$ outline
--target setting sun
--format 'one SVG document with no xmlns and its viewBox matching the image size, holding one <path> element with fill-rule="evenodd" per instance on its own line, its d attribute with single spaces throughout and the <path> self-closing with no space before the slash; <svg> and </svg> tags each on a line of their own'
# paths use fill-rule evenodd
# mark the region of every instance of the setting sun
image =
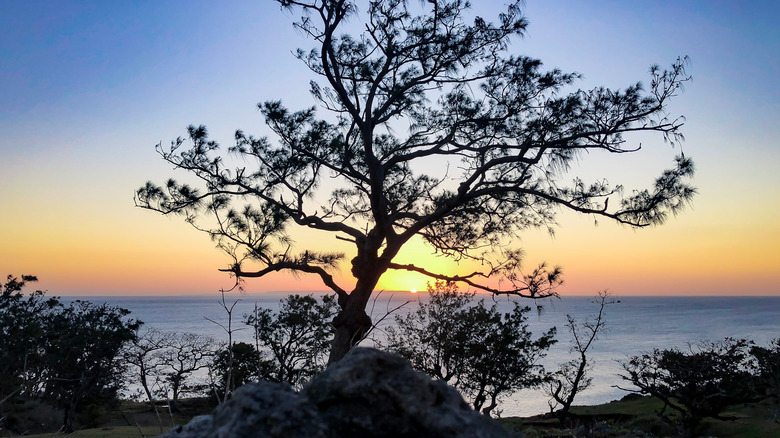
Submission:
<svg viewBox="0 0 780 438">
<path fill-rule="evenodd" d="M 413 294 L 416 294 L 417 293 L 417 289 L 412 289 L 409 291 Z"/>
</svg>

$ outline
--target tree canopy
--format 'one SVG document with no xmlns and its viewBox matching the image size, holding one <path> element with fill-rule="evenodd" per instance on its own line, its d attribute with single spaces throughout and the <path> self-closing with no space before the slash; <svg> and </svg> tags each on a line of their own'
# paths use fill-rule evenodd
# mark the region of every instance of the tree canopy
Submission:
<svg viewBox="0 0 780 438">
<path fill-rule="evenodd" d="M 276 312 L 266 308 L 255 308 L 254 313 L 244 315 L 243 322 L 252 328 L 259 353 L 269 358 L 264 365 L 264 373 L 259 376 L 267 381 L 286 382 L 299 388 L 312 377 L 323 369 L 327 359 L 328 348 L 332 342 L 333 332 L 332 327 L 329 323 L 336 314 L 336 304 L 331 296 L 324 296 L 318 301 L 314 296 L 293 294 L 282 299 Z"/>
<path fill-rule="evenodd" d="M 415 368 L 434 378 L 443 380 L 453 385 L 469 400 L 474 409 L 489 416 L 496 408 L 501 398 L 521 389 L 535 387 L 546 381 L 548 376 L 540 362 L 555 342 L 556 328 L 551 328 L 536 339 L 532 339 L 532 334 L 528 329 L 527 314 L 532 308 L 514 302 L 511 310 L 502 314 L 494 302 L 489 308 L 482 299 L 476 302 L 474 292 L 460 292 L 455 284 L 438 281 L 432 286 L 428 285 L 429 298 L 427 302 L 420 301 L 415 311 L 395 317 L 395 326 L 387 327 L 387 341 L 385 347 L 407 358 Z"/>
<path fill-rule="evenodd" d="M 756 397 L 754 385 L 755 377 L 752 373 L 750 351 L 753 342 L 745 339 L 726 338 L 721 341 L 702 341 L 696 345 L 690 345 L 687 351 L 675 348 L 665 349 L 655 349 L 651 352 L 629 357 L 620 363 L 625 373 L 618 376 L 636 386 L 638 390 L 626 389 L 630 391 L 650 395 L 665 402 L 660 414 L 665 414 L 667 407 L 675 411 L 681 416 L 681 420 L 686 436 L 696 436 L 702 420 L 707 417 L 722 418 L 721 414 L 731 405 L 752 400 Z"/>
<path fill-rule="evenodd" d="M 35 276 L 23 275 L 21 279 L 8 275 L 6 283 L 0 285 L 0 416 L 14 430 L 18 412 L 14 412 L 19 404 L 31 400 L 40 400 L 61 410 L 63 414 L 63 431 L 72 432 L 76 424 L 76 415 L 91 405 L 109 406 L 118 400 L 118 392 L 122 387 L 124 366 L 121 360 L 121 350 L 126 344 L 135 340 L 141 322 L 128 317 L 130 312 L 123 308 L 77 300 L 66 304 L 56 297 L 46 297 L 45 292 L 38 290 L 25 296 L 23 289 L 26 283 L 38 281 Z M 7 415 L 6 406 L 12 414 Z"/>
<path fill-rule="evenodd" d="M 189 126 L 187 136 L 156 148 L 164 160 L 198 178 L 200 187 L 171 180 L 161 186 L 149 182 L 136 192 L 136 205 L 167 214 L 182 214 L 191 225 L 208 233 L 234 260 L 225 270 L 240 280 L 279 271 L 316 275 L 337 294 L 341 311 L 334 321 L 336 335 L 330 360 L 340 359 L 372 324 L 364 309 L 380 277 L 389 270 L 413 271 L 437 280 L 462 282 L 477 290 L 537 298 L 553 294 L 560 281 L 560 270 L 543 265 L 527 273 L 520 271 L 521 251 L 508 245 L 528 227 L 553 227 L 558 210 L 566 209 L 640 227 L 658 224 L 685 205 L 696 191 L 685 182 L 693 173 L 692 161 L 680 154 L 649 188 L 628 193 L 605 180 L 587 181 L 572 174 L 571 163 L 594 150 L 623 154 L 641 150 L 623 137 L 630 132 L 650 132 L 673 144 L 682 140 L 682 118 L 668 116 L 667 105 L 688 79 L 683 58 L 666 70 L 651 67 L 649 87 L 637 82 L 615 91 L 600 86 L 591 90 L 573 89 L 580 75 L 542 67 L 542 61 L 509 52 L 510 38 L 523 36 L 527 25 L 519 1 L 511 2 L 495 22 L 471 15 L 466 0 L 352 2 L 344 0 L 278 1 L 281 7 L 301 17 L 294 24 L 315 46 L 295 54 L 320 80 L 310 82 L 311 93 L 326 116 L 319 116 L 314 107 L 292 112 L 277 99 L 257 105 L 276 138 L 256 137 L 239 130 L 227 152 L 242 159 L 233 166 L 204 126 Z M 485 270 L 449 275 L 395 259 L 402 247 L 417 235 L 437 253 L 457 260 L 472 259 L 481 263 Z M 355 245 L 349 259 L 354 283 L 338 283 L 332 272 L 346 254 L 297 247 L 293 240 L 296 226 L 318 230 Z M 358 33 L 344 34 L 346 26 Z"/>
</svg>

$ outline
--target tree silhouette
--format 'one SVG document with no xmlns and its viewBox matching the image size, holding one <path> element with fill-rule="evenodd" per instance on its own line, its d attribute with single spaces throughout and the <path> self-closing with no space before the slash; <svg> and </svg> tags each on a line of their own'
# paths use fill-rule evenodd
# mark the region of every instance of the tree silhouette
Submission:
<svg viewBox="0 0 780 438">
<path fill-rule="evenodd" d="M 532 334 L 528 329 L 527 314 L 531 309 L 514 302 L 511 311 L 501 313 L 495 303 L 488 307 L 482 299 L 475 301 L 475 292 L 460 292 L 455 284 L 439 281 L 433 285 L 428 285 L 429 298 L 427 302 L 420 301 L 416 310 L 405 315 L 395 317 L 395 326 L 388 327 L 386 348 L 407 358 L 415 368 L 434 378 L 443 380 L 455 387 L 468 399 L 475 410 L 489 416 L 496 408 L 501 398 L 521 389 L 539 386 L 547 379 L 547 374 L 540 362 L 555 342 L 556 328 L 551 328 L 536 339 L 532 339 Z"/>
<path fill-rule="evenodd" d="M 551 412 L 558 420 L 561 428 L 565 427 L 567 417 L 577 395 L 591 386 L 592 379 L 588 374 L 593 365 L 593 360 L 588 358 L 588 350 L 601 333 L 606 332 L 606 323 L 604 313 L 606 306 L 618 302 L 611 299 L 609 291 L 603 290 L 598 293 L 598 299 L 593 302 L 599 306 L 597 314 L 586 318 L 584 321 L 578 321 L 574 316 L 566 314 L 566 326 L 572 335 L 570 353 L 576 353 L 576 358 L 562 364 L 556 372 L 552 373 L 546 382 L 545 393 L 551 397 L 548 403 Z"/>
<path fill-rule="evenodd" d="M 721 415 L 729 406 L 750 401 L 755 399 L 749 351 L 752 341 L 727 337 L 721 341 L 702 341 L 696 345 L 689 345 L 687 351 L 675 348 L 661 350 L 656 348 L 650 353 L 631 356 L 620 364 L 625 373 L 618 376 L 636 386 L 639 390 L 619 388 L 631 392 L 650 395 L 664 402 L 663 407 L 659 413 L 665 419 L 668 407 L 679 415 L 685 437 L 699 436 L 699 429 L 704 418 L 730 419 Z"/>
<path fill-rule="evenodd" d="M 569 173 L 572 162 L 595 150 L 619 154 L 639 151 L 625 142 L 624 133 L 651 132 L 674 144 L 681 140 L 682 119 L 667 116 L 667 105 L 688 78 L 681 58 L 668 70 L 652 67 L 647 92 L 639 82 L 617 91 L 601 87 L 588 91 L 566 91 L 581 75 L 543 69 L 540 60 L 507 53 L 510 37 L 523 35 L 527 23 L 520 10 L 520 1 L 512 2 L 494 24 L 478 17 L 468 18 L 468 3 L 460 0 L 416 2 L 387 0 L 358 5 L 351 1 L 278 1 L 283 8 L 302 14 L 294 25 L 315 44 L 311 51 L 298 50 L 296 55 L 321 81 L 311 81 L 311 92 L 329 117 L 319 119 L 313 108 L 292 112 L 275 100 L 258 105 L 277 141 L 254 137 L 239 130 L 229 151 L 243 160 L 233 167 L 203 126 L 189 126 L 188 136 L 156 148 L 164 160 L 200 179 L 201 188 L 171 179 L 161 187 L 149 182 L 136 192 L 136 205 L 166 214 L 182 214 L 191 225 L 208 233 L 234 260 L 225 270 L 240 280 L 282 271 L 316 275 L 337 294 L 341 313 L 333 320 L 336 330 L 330 361 L 341 358 L 372 324 L 365 308 L 381 276 L 391 269 L 416 272 L 437 280 L 462 282 L 477 290 L 537 298 L 555 293 L 561 271 L 543 266 L 526 275 L 519 271 L 521 251 L 506 246 L 525 228 L 554 226 L 556 213 L 563 208 L 639 227 L 660 223 L 688 201 L 695 191 L 684 181 L 693 174 L 693 162 L 681 155 L 672 169 L 664 171 L 651 188 L 628 193 L 602 179 L 591 183 Z M 346 254 L 296 249 L 292 240 L 295 226 L 317 230 L 355 245 L 350 257 L 353 282 L 348 287 L 335 279 L 332 272 Z M 458 260 L 477 260 L 485 270 L 449 275 L 395 259 L 402 247 L 417 236 L 437 253 Z M 359 21 L 360 34 L 343 34 L 345 23 Z"/>
<path fill-rule="evenodd" d="M 300 387 L 324 368 L 328 350 L 333 334 L 332 326 L 328 323 L 336 314 L 336 305 L 332 296 L 322 296 L 319 301 L 312 295 L 304 295 L 293 294 L 282 299 L 276 312 L 266 308 L 256 308 L 254 313 L 244 315 L 244 323 L 252 328 L 259 351 L 269 357 L 261 378 L 272 381 L 288 383 L 293 386 Z"/>
</svg>

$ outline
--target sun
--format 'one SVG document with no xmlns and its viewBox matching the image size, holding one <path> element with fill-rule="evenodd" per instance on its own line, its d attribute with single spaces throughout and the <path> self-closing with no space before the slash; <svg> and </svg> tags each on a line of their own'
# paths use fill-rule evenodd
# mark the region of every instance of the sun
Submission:
<svg viewBox="0 0 780 438">
<path fill-rule="evenodd" d="M 412 289 L 409 291 L 413 294 L 416 294 L 417 293 L 417 289 Z"/>
</svg>

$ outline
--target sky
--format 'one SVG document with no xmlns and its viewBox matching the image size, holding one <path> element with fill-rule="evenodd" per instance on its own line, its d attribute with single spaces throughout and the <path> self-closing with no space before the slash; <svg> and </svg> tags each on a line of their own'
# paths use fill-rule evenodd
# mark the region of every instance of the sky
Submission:
<svg viewBox="0 0 780 438">
<path fill-rule="evenodd" d="M 194 231 L 178 217 L 167 217 L 134 207 L 133 192 L 148 180 L 162 182 L 177 174 L 155 153 L 154 146 L 185 134 L 186 125 L 205 124 L 214 138 L 228 148 L 236 128 L 257 136 L 269 134 L 255 104 L 280 98 L 289 108 L 300 109 L 315 104 L 308 92 L 309 72 L 290 53 L 312 44 L 291 26 L 294 16 L 269 1 L 138 1 L 0 1 L 0 275 L 37 274 L 38 287 L 56 295 L 166 295 L 215 293 L 233 282 L 217 270 L 229 261 L 204 234 Z M 524 8 L 529 24 L 526 36 L 513 40 L 509 52 L 540 58 L 547 67 L 582 73 L 581 89 L 601 86 L 620 88 L 648 79 L 651 64 L 668 65 L 687 54 L 692 80 L 670 106 L 669 113 L 685 115 L 683 152 L 694 159 L 698 192 L 690 207 L 660 227 L 634 229 L 585 216 L 561 213 L 554 237 L 543 230 L 527 230 L 515 244 L 525 249 L 529 268 L 542 261 L 565 268 L 563 295 L 593 295 L 602 288 L 623 295 L 780 295 L 780 64 L 780 3 L 773 1 L 526 1 Z M 635 188 L 645 188 L 681 152 L 656 138 L 628 139 L 643 144 L 641 153 L 616 158 L 593 155 L 581 160 L 579 172 Z M 248 292 L 323 290 L 316 278 L 280 274 L 247 282 Z M 468 269 L 429 255 L 430 249 L 415 241 L 399 255 L 398 261 L 435 266 L 452 273 Z M 407 273 L 384 277 L 378 288 L 390 290 L 425 289 L 425 280 Z M 292 237 L 313 247 L 339 248 L 332 235 L 301 234 Z M 474 14 L 494 18 L 502 8 L 503 1 L 475 1 Z"/>
</svg>

